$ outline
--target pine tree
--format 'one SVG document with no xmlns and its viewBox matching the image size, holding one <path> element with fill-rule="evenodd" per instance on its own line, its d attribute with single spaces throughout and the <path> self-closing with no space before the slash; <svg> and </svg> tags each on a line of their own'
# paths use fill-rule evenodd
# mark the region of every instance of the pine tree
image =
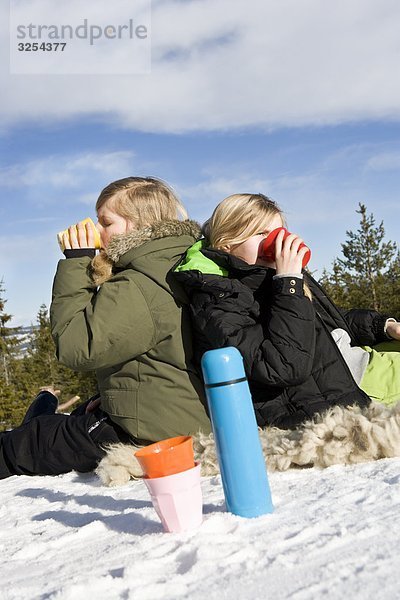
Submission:
<svg viewBox="0 0 400 600">
<path fill-rule="evenodd" d="M 12 378 L 12 362 L 17 353 L 19 342 L 18 335 L 20 328 L 10 327 L 6 325 L 12 320 L 12 315 L 5 313 L 5 305 L 7 301 L 3 296 L 5 289 L 3 279 L 0 282 L 0 372 L 6 386 L 10 385 Z"/>
<path fill-rule="evenodd" d="M 2 431 L 9 428 L 13 425 L 15 413 L 15 398 L 11 386 L 5 384 L 4 380 L 0 375 L 0 431 Z"/>
<path fill-rule="evenodd" d="M 385 282 L 385 304 L 384 308 L 387 313 L 400 319 L 400 252 L 398 251 L 387 272 Z"/>
<path fill-rule="evenodd" d="M 32 332 L 25 363 L 29 364 L 35 374 L 36 384 L 40 382 L 40 386 L 49 385 L 55 386 L 58 375 L 57 372 L 57 360 L 55 354 L 55 350 L 54 343 L 51 336 L 47 307 L 43 304 L 39 309 L 36 320 L 36 326 Z"/>
<path fill-rule="evenodd" d="M 332 273 L 324 272 L 321 281 L 329 294 L 336 303 L 344 308 L 372 308 L 381 312 L 388 312 L 396 304 L 393 285 L 397 284 L 400 267 L 400 262 L 396 244 L 390 241 L 384 242 L 385 234 L 383 222 L 376 226 L 373 214 L 368 215 L 366 206 L 360 203 L 359 208 L 356 212 L 361 215 L 359 229 L 355 232 L 346 230 L 347 241 L 341 245 L 344 258 L 335 258 L 332 267 Z"/>
<path fill-rule="evenodd" d="M 84 400 L 95 394 L 97 390 L 96 378 L 93 372 L 85 373 L 77 373 L 58 362 L 50 328 L 50 322 L 46 306 L 42 305 L 38 311 L 36 327 L 32 327 L 28 348 L 24 355 L 10 358 L 7 363 L 7 373 L 8 381 L 6 382 L 4 372 L 0 372 L 0 430 L 17 426 L 21 421 L 30 403 L 42 387 L 52 386 L 61 390 L 59 398 L 61 403 L 65 403 L 73 396 L 79 396 Z M 4 314 L 4 323 L 8 322 L 8 316 L 4 312 L 4 306 L 5 300 L 2 300 L 0 318 Z M 10 336 L 5 335 L 4 340 L 10 341 Z"/>
<path fill-rule="evenodd" d="M 78 395 L 85 399 L 96 393 L 97 387 L 94 372 L 84 373 L 78 373 L 61 364 L 57 359 L 54 342 L 51 335 L 50 321 L 47 307 L 43 304 L 40 308 L 37 317 L 37 326 L 33 331 L 27 354 L 24 359 L 25 383 L 25 393 L 33 396 L 42 386 L 51 386 L 61 390 L 60 401 L 65 402 L 72 396 Z"/>
<path fill-rule="evenodd" d="M 16 393 L 15 384 L 18 378 L 19 362 L 18 354 L 21 341 L 19 334 L 21 328 L 17 327 L 9 327 L 7 324 L 12 320 L 12 315 L 5 312 L 5 305 L 7 301 L 4 297 L 5 290 L 3 279 L 0 282 L 0 425 L 1 429 L 7 428 L 11 426 L 15 420 L 19 418 L 24 411 L 24 407 Z"/>
</svg>

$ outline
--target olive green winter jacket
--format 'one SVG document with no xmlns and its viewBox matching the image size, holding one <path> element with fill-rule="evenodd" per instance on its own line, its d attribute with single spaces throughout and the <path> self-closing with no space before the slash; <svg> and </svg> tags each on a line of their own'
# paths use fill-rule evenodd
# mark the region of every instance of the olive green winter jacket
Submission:
<svg viewBox="0 0 400 600">
<path fill-rule="evenodd" d="M 63 259 L 59 262 L 54 282 L 51 315 L 52 332 L 60 362 L 77 371 L 95 370 L 101 399 L 101 407 L 112 419 L 135 439 L 153 441 L 178 435 L 210 431 L 210 423 L 203 406 L 203 388 L 192 362 L 192 341 L 186 295 L 180 285 L 168 273 L 199 234 L 198 225 L 191 221 L 167 221 L 113 238 L 107 249 L 108 258 L 113 261 L 113 274 L 98 288 L 91 277 L 91 259 L 87 257 Z"/>
</svg>

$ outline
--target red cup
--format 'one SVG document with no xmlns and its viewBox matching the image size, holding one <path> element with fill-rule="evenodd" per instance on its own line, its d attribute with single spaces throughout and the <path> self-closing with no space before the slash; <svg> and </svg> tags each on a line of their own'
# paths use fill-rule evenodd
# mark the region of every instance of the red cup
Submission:
<svg viewBox="0 0 400 600">
<path fill-rule="evenodd" d="M 139 462 L 145 477 L 152 478 L 164 477 L 185 471 L 195 467 L 194 458 L 193 441 L 191 436 L 177 436 L 179 437 L 170 438 L 148 445 L 134 453 Z"/>
<path fill-rule="evenodd" d="M 283 227 L 279 227 L 271 231 L 267 237 L 260 243 L 259 252 L 259 257 L 266 261 L 275 262 L 275 241 L 280 231 L 284 231 L 283 241 L 291 234 L 287 229 Z M 308 248 L 303 258 L 302 265 L 303 269 L 307 265 L 311 257 L 311 250 Z M 308 247 L 302 242 L 298 248 Z"/>
</svg>

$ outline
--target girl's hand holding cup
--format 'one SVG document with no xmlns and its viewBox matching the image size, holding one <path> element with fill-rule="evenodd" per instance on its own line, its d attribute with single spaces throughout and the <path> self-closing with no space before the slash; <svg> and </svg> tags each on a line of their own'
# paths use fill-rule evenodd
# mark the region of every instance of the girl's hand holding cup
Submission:
<svg viewBox="0 0 400 600">
<path fill-rule="evenodd" d="M 301 274 L 303 266 L 303 260 L 306 254 L 309 250 L 304 244 L 303 240 L 295 234 L 291 233 L 285 237 L 285 230 L 283 229 L 278 234 L 276 241 L 275 252 L 276 274 L 293 274 L 297 273 Z"/>
<path fill-rule="evenodd" d="M 90 218 L 86 218 L 75 225 L 70 226 L 69 228 L 57 234 L 59 244 L 62 251 L 66 249 L 92 248 L 99 249 L 101 246 L 100 235 L 93 222 Z"/>
<path fill-rule="evenodd" d="M 293 274 L 300 273 L 309 261 L 311 256 L 311 251 L 297 235 L 288 231 L 283 227 L 272 230 L 269 234 L 263 241 L 260 246 L 259 256 L 262 260 L 275 264 L 277 274 Z"/>
</svg>

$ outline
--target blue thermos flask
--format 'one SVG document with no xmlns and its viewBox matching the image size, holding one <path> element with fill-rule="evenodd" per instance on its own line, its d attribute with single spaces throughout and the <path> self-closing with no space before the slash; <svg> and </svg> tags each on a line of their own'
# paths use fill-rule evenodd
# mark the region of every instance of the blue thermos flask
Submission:
<svg viewBox="0 0 400 600">
<path fill-rule="evenodd" d="M 216 446 L 227 510 L 232 513 L 244 517 L 254 517 L 273 512 L 273 507 L 266 468 L 261 446 L 252 400 L 240 352 L 234 346 L 205 352 L 202 358 L 202 367 L 208 404 Z"/>
</svg>

